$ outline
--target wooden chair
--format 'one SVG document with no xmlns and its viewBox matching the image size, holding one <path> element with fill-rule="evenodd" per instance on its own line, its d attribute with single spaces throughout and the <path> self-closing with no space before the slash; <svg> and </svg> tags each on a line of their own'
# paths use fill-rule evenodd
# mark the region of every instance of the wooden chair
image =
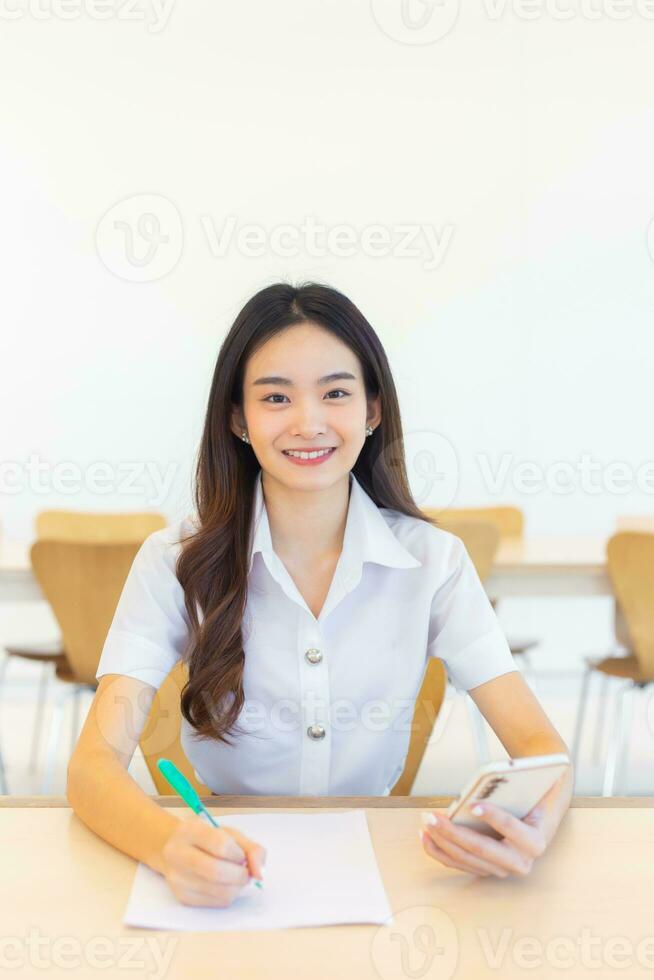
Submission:
<svg viewBox="0 0 654 980">
<path fill-rule="evenodd" d="M 390 791 L 390 796 L 406 796 L 410 795 L 436 721 L 444 700 L 447 682 L 446 671 L 442 660 L 435 658 L 429 658 L 419 694 L 416 703 L 412 720 L 410 743 L 403 770 L 399 778 Z"/>
<path fill-rule="evenodd" d="M 443 663 L 440 659 L 429 658 L 413 714 L 409 747 L 403 771 L 389 795 L 410 795 L 413 786 L 445 697 L 448 677 Z M 490 572 L 499 542 L 500 534 L 497 526 L 489 522 L 439 519 L 439 525 L 462 540 L 482 582 Z M 484 720 L 472 699 L 467 695 L 465 699 L 480 761 L 487 761 L 489 757 Z"/>
<path fill-rule="evenodd" d="M 65 703 L 72 696 L 77 698 L 81 690 L 95 691 L 97 684 L 95 675 L 105 639 L 126 579 L 141 541 L 109 543 L 39 540 L 33 544 L 30 553 L 33 570 L 61 630 L 65 657 L 57 666 L 57 676 L 70 684 L 56 700 L 48 745 L 42 789 L 43 794 L 50 792 Z M 73 731 L 71 751 L 78 733 Z"/>
<path fill-rule="evenodd" d="M 36 515 L 35 524 L 38 539 L 104 542 L 129 541 L 143 541 L 152 533 L 165 527 L 167 523 L 165 516 L 155 512 L 89 512 L 66 510 L 43 510 Z"/>
<path fill-rule="evenodd" d="M 608 569 L 616 601 L 624 615 L 631 643 L 631 651 L 621 656 L 608 655 L 599 659 L 585 658 L 587 666 L 582 681 L 572 748 L 573 765 L 577 762 L 582 733 L 589 683 L 592 676 L 597 675 L 619 679 L 624 682 L 616 693 L 617 700 L 612 737 L 604 771 L 603 796 L 613 796 L 617 773 L 625 786 L 634 693 L 654 683 L 654 532 L 620 531 L 609 539 L 606 550 Z"/>
<path fill-rule="evenodd" d="M 605 726 L 606 704 L 610 679 L 609 675 L 601 673 L 598 677 L 600 687 L 599 693 L 594 736 L 592 747 L 592 762 L 596 764 L 600 762 Z M 613 628 L 615 640 L 615 646 L 611 652 L 619 656 L 633 652 L 633 646 L 626 621 L 621 607 L 614 595 L 613 602 Z M 618 517 L 615 523 L 616 531 L 631 530 L 654 532 L 654 517 L 650 515 L 624 515 Z"/>
<path fill-rule="evenodd" d="M 180 741 L 181 721 L 180 702 L 181 692 L 188 676 L 186 664 L 180 662 L 173 669 L 155 695 L 148 719 L 140 740 L 140 746 L 158 793 L 169 795 L 172 790 L 157 768 L 159 758 L 169 758 L 179 767 L 201 795 L 211 795 L 211 790 L 199 782 L 190 763 L 183 752 Z M 403 771 L 388 795 L 409 795 L 421 763 L 445 694 L 447 677 L 443 662 L 435 658 L 429 658 L 417 699 L 412 721 L 412 733 Z M 499 542 L 499 530 L 491 523 L 451 522 L 447 529 L 462 539 L 482 581 L 491 570 L 493 558 Z M 467 701 L 476 709 L 474 703 L 468 696 Z"/>
<path fill-rule="evenodd" d="M 210 796 L 213 792 L 198 780 L 192 767 L 181 746 L 181 714 L 180 705 L 181 693 L 188 679 L 188 669 L 186 664 L 180 660 L 174 667 L 155 694 L 147 721 L 139 741 L 140 747 L 157 792 L 162 795 L 170 795 L 173 791 L 156 766 L 160 758 L 169 759 L 179 768 L 201 796 Z"/>
<path fill-rule="evenodd" d="M 515 538 L 522 538 L 524 533 L 524 515 L 520 508 L 508 505 L 495 506 L 497 507 L 453 508 L 442 511 L 425 511 L 431 516 L 435 517 L 439 525 L 443 526 L 449 521 L 489 521 L 497 526 L 500 536 L 500 540 Z M 536 639 L 526 638 L 509 637 L 508 641 L 512 654 L 520 656 L 526 665 L 530 668 L 529 651 L 539 643 Z M 497 610 L 498 602 L 497 598 L 490 597 L 491 604 Z"/>
<path fill-rule="evenodd" d="M 105 542 L 114 541 L 144 541 L 151 533 L 166 526 L 166 518 L 161 514 L 153 512 L 87 512 L 59 509 L 41 511 L 35 518 L 36 539 L 67 541 Z M 70 681 L 70 670 L 67 664 L 65 651 L 61 640 L 36 644 L 32 642 L 12 643 L 4 647 L 5 655 L 0 670 L 0 690 L 11 658 L 19 658 L 42 664 L 37 700 L 37 705 L 32 735 L 29 766 L 31 770 L 35 770 L 47 692 L 48 682 L 53 674 L 63 681 Z M 75 695 L 72 727 L 75 738 L 78 727 L 79 711 L 79 698 Z"/>
</svg>

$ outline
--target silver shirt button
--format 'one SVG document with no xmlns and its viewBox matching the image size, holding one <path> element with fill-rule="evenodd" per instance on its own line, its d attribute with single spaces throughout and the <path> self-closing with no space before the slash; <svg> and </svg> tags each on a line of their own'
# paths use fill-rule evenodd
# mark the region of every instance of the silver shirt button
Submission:
<svg viewBox="0 0 654 980">
<path fill-rule="evenodd" d="M 322 653 L 319 649 L 313 648 L 309 648 L 305 653 L 305 659 L 311 664 L 319 664 L 322 660 Z"/>
<path fill-rule="evenodd" d="M 314 724 L 309 726 L 307 730 L 308 736 L 315 740 L 321 739 L 326 735 L 325 729 L 322 725 L 318 724 Z"/>
</svg>

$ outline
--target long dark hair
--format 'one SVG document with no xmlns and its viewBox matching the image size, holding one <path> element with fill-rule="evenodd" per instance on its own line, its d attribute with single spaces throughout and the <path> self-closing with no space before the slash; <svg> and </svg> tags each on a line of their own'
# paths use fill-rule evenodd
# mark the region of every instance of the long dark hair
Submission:
<svg viewBox="0 0 654 980">
<path fill-rule="evenodd" d="M 275 334 L 295 324 L 309 321 L 333 333 L 356 354 L 362 367 L 367 398 L 381 395 L 381 423 L 366 440 L 351 472 L 378 507 L 391 509 L 433 524 L 414 502 L 408 483 L 398 399 L 387 357 L 377 334 L 356 306 L 341 292 L 322 284 L 304 283 L 297 287 L 281 283 L 266 287 L 253 296 L 240 311 L 221 346 L 214 371 L 196 467 L 194 492 L 198 530 L 185 540 L 176 565 L 177 577 L 183 588 L 191 627 L 187 657 L 189 678 L 181 693 L 182 716 L 196 729 L 196 736 L 227 742 L 244 704 L 243 680 L 244 656 L 241 627 L 247 599 L 249 550 L 255 482 L 260 466 L 251 446 L 235 436 L 230 426 L 233 407 L 243 405 L 243 381 L 248 357 Z"/>
</svg>

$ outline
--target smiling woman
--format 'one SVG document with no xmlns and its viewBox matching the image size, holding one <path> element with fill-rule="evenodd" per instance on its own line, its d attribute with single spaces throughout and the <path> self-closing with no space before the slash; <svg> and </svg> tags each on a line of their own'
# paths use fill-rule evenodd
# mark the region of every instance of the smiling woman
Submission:
<svg viewBox="0 0 654 980">
<path fill-rule="evenodd" d="M 493 609 L 462 541 L 427 518 L 414 502 L 407 480 L 399 405 L 387 356 L 372 326 L 346 296 L 326 286 L 277 284 L 257 292 L 238 315 L 218 353 L 196 470 L 196 515 L 150 536 L 136 555 L 105 643 L 98 670 L 97 707 L 103 718 L 102 733 L 91 711 L 69 769 L 69 798 L 80 816 L 105 838 L 164 873 L 175 891 L 194 903 L 231 899 L 245 879 L 231 867 L 221 867 L 220 885 L 201 855 L 221 853 L 229 833 L 232 865 L 236 839 L 253 875 L 260 876 L 261 847 L 233 831 L 202 827 L 195 838 L 157 813 L 125 772 L 141 733 L 152 696 L 180 658 L 188 665 L 188 682 L 181 693 L 182 746 L 199 779 L 217 793 L 285 795 L 388 795 L 402 771 L 411 735 L 410 720 L 430 657 L 442 659 L 455 686 L 469 691 L 512 755 L 545 754 L 565 747 L 517 669 Z M 548 843 L 569 801 L 569 785 L 564 785 L 523 822 L 508 826 L 512 852 L 465 860 L 465 848 L 489 847 L 486 841 L 436 834 L 424 846 L 431 857 L 483 874 L 495 860 L 500 876 L 508 864 L 517 873 Z M 127 727 L 118 703 L 135 703 L 144 696 L 140 723 Z M 121 699 L 107 692 L 117 680 L 121 685 Z M 110 817 L 117 809 L 124 815 L 118 825 Z"/>
</svg>

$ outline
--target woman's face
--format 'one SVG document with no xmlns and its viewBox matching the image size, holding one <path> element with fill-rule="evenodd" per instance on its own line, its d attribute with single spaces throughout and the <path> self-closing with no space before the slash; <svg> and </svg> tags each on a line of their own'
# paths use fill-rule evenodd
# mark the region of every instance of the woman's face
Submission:
<svg viewBox="0 0 654 980">
<path fill-rule="evenodd" d="M 305 322 L 288 328 L 272 337 L 250 357 L 246 365 L 243 389 L 243 410 L 234 409 L 231 428 L 240 439 L 243 429 L 247 430 L 252 449 L 265 473 L 285 485 L 295 487 L 324 488 L 344 477 L 353 468 L 365 441 L 367 424 L 376 429 L 381 417 L 379 396 L 367 403 L 361 366 L 354 352 L 330 332 L 312 323 Z M 306 451 L 320 449 L 334 450 L 322 460 L 309 465 L 295 462 L 284 452 L 289 450 Z"/>
</svg>

